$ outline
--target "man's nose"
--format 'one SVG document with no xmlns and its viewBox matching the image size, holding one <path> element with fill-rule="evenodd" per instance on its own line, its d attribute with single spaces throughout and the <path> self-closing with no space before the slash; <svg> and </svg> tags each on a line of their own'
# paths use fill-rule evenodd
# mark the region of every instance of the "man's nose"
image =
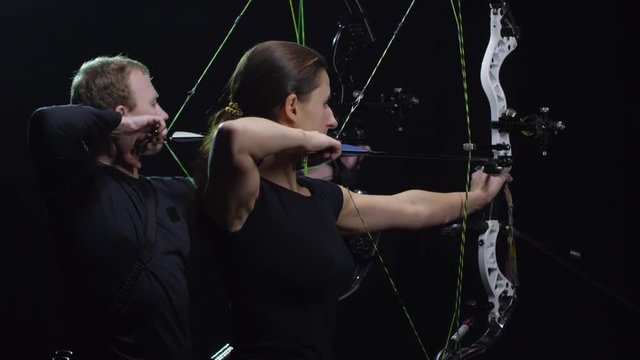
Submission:
<svg viewBox="0 0 640 360">
<path fill-rule="evenodd" d="M 166 113 L 162 107 L 159 107 L 160 111 L 159 115 L 161 115 L 163 117 L 165 121 L 168 120 L 169 116 L 168 113 Z"/>
</svg>

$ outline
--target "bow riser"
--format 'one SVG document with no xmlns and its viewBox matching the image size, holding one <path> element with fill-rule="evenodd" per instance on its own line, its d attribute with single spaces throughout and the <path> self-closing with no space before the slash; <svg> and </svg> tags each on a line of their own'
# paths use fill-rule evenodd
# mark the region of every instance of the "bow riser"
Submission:
<svg viewBox="0 0 640 360">
<path fill-rule="evenodd" d="M 500 84 L 500 80 L 499 76 L 501 67 L 505 58 L 517 47 L 517 36 L 502 36 L 508 31 L 503 31 L 503 19 L 508 9 L 507 4 L 504 4 L 491 10 L 490 24 L 490 40 L 482 62 L 481 73 L 481 80 L 482 86 L 488 98 L 491 112 L 491 121 L 494 125 L 491 130 L 491 142 L 495 159 L 511 158 L 511 150 L 509 132 L 499 130 L 498 125 L 501 117 L 508 112 L 506 97 Z M 502 145 L 499 149 L 494 145 Z"/>
</svg>

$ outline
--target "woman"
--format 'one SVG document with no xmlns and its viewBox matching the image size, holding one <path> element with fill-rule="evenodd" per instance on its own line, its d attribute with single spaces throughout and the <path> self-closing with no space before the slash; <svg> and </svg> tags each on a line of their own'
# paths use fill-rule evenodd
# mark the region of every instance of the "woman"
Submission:
<svg viewBox="0 0 640 360">
<path fill-rule="evenodd" d="M 327 181 L 300 176 L 297 170 L 302 156 L 311 153 L 326 159 L 335 159 L 340 155 L 341 143 L 325 134 L 338 124 L 329 106 L 330 86 L 326 63 L 322 56 L 313 50 L 294 43 L 268 40 L 247 51 L 239 62 L 229 84 L 229 105 L 216 114 L 201 149 L 200 187 L 205 211 L 211 217 L 223 275 L 231 304 L 234 332 L 232 357 L 236 359 L 330 359 L 338 298 L 349 288 L 354 268 L 352 257 L 340 235 L 372 232 L 394 228 L 417 229 L 451 222 L 462 215 L 464 192 L 442 193 L 414 190 L 386 196 L 358 194 Z M 497 193 L 505 182 L 506 175 L 491 176 L 479 171 L 473 175 L 468 207 L 469 211 L 481 210 Z"/>
</svg>

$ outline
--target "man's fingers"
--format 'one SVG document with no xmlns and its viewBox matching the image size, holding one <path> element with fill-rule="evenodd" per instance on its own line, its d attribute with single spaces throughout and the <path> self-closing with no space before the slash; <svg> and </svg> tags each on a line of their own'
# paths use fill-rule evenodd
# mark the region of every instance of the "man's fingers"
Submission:
<svg viewBox="0 0 640 360">
<path fill-rule="evenodd" d="M 142 131 L 149 132 L 152 130 L 150 129 L 156 130 L 157 128 L 158 132 L 163 131 L 166 127 L 166 125 L 164 117 L 156 115 L 136 115 L 138 116 L 123 117 L 123 121 L 125 121 L 130 124 L 129 129 L 130 133 Z"/>
</svg>

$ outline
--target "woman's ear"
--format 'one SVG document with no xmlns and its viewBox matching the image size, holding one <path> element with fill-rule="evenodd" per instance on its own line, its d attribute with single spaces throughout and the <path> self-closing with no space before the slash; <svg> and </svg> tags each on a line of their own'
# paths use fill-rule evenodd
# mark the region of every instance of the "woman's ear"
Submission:
<svg viewBox="0 0 640 360">
<path fill-rule="evenodd" d="M 284 108 L 284 117 L 283 121 L 288 125 L 291 125 L 298 121 L 297 110 L 298 102 L 297 95 L 293 94 L 289 94 L 285 99 Z"/>
</svg>

